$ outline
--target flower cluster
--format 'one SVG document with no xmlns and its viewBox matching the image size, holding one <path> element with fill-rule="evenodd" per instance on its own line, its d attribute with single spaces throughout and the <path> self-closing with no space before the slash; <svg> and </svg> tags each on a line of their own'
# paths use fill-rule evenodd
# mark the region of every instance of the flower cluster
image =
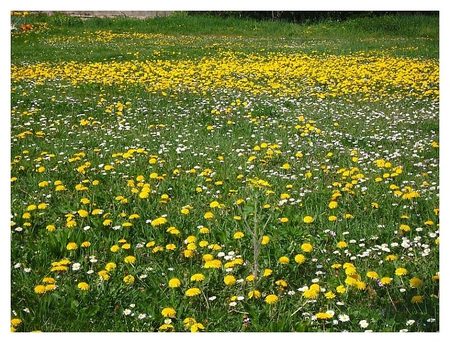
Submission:
<svg viewBox="0 0 450 343">
<path fill-rule="evenodd" d="M 400 318 L 408 330 L 437 331 L 439 292 L 439 145 L 438 139 L 439 63 L 435 60 L 357 53 L 346 55 L 308 54 L 287 49 L 276 52 L 252 51 L 245 53 L 222 49 L 216 54 L 187 58 L 43 62 L 12 65 L 11 140 L 11 241 L 13 330 L 59 330 L 66 317 L 83 325 L 99 328 L 102 320 L 128 331 L 318 330 L 347 331 L 399 329 L 384 321 L 385 316 Z M 127 33 L 115 34 L 100 31 L 66 41 L 91 49 L 98 43 L 112 44 L 125 36 L 144 44 L 150 36 Z M 44 38 L 42 44 L 62 43 Z M 52 320 L 47 317 L 51 305 Z"/>
</svg>

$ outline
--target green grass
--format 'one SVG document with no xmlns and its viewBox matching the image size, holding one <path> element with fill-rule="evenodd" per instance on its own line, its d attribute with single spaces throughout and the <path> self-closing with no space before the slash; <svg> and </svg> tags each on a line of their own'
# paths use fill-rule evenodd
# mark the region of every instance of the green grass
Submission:
<svg viewBox="0 0 450 343">
<path fill-rule="evenodd" d="M 49 17 L 16 16 L 12 20 L 33 25 L 31 32 L 13 31 L 11 51 L 11 326 L 17 331 L 78 332 L 133 331 L 284 332 L 439 331 L 439 47 L 437 18 L 416 16 L 385 17 L 306 25 L 180 15 L 149 20 L 113 19 L 82 20 L 63 16 Z M 221 262 L 218 268 L 207 268 L 211 258 Z M 190 280 L 193 275 L 202 273 L 203 281 Z M 199 295 L 188 296 L 194 287 L 200 289 Z M 228 284 L 227 274 L 235 277 L 236 283 Z M 193 317 L 198 326 L 183 323 Z M 271 304 L 269 295 L 277 295 L 277 301 Z M 261 297 L 250 296 L 257 289 Z"/>
<path fill-rule="evenodd" d="M 55 53 L 46 54 L 49 50 L 36 41 L 37 37 L 31 34 L 16 40 L 27 41 L 27 44 L 12 44 L 12 54 L 25 61 L 82 59 L 97 60 L 104 58 L 130 58 L 123 51 L 136 42 L 125 36 L 114 45 L 100 42 L 88 50 L 81 48 L 79 43 L 72 42 L 76 37 L 83 38 L 85 31 L 92 32 L 104 30 L 114 33 L 140 33 L 164 35 L 164 44 L 157 38 L 153 41 L 139 42 L 141 57 L 146 59 L 156 50 L 168 55 L 181 53 L 193 58 L 203 49 L 213 54 L 217 49 L 212 45 L 217 37 L 225 38 L 227 48 L 248 53 L 263 48 L 267 51 L 282 51 L 288 46 L 293 50 L 299 50 L 309 53 L 330 53 L 339 55 L 362 51 L 414 57 L 437 57 L 439 53 L 439 19 L 435 16 L 386 16 L 371 18 L 359 18 L 341 22 L 328 21 L 315 24 L 302 24 L 283 22 L 260 21 L 231 18 L 226 19 L 203 15 L 189 16 L 179 12 L 172 16 L 147 19 L 118 18 L 105 20 L 100 18 L 83 19 L 56 14 L 48 18 L 41 16 L 31 17 L 30 22 L 48 22 L 50 29 L 41 38 L 55 34 L 68 37 L 70 41 L 55 43 Z M 64 42 L 64 49 L 59 47 Z"/>
</svg>

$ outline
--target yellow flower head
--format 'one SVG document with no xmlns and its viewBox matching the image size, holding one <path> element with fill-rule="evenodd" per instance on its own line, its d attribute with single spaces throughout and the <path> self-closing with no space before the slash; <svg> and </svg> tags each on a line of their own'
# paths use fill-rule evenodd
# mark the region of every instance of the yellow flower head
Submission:
<svg viewBox="0 0 450 343">
<path fill-rule="evenodd" d="M 311 216 L 306 216 L 303 218 L 303 222 L 308 224 L 313 222 L 314 220 L 315 219 Z"/>
<path fill-rule="evenodd" d="M 274 272 L 270 269 L 266 268 L 263 273 L 263 276 L 266 277 L 272 275 L 272 272 Z"/>
<path fill-rule="evenodd" d="M 164 316 L 162 317 L 169 318 L 174 318 L 176 314 L 176 310 L 172 309 L 174 308 L 164 308 L 161 312 L 161 314 Z"/>
<path fill-rule="evenodd" d="M 338 207 L 338 202 L 336 201 L 331 201 L 328 206 L 330 209 L 334 209 Z"/>
<path fill-rule="evenodd" d="M 181 283 L 181 281 L 177 278 L 173 278 L 171 279 L 170 279 L 168 284 L 170 288 L 175 288 L 180 287 Z"/>
<path fill-rule="evenodd" d="M 287 256 L 283 256 L 279 258 L 279 263 L 282 264 L 289 264 L 290 261 L 288 257 Z"/>
<path fill-rule="evenodd" d="M 306 261 L 306 257 L 302 254 L 299 254 L 295 255 L 294 259 L 297 264 L 301 264 L 304 263 L 305 259 Z"/>
<path fill-rule="evenodd" d="M 43 285 L 38 285 L 34 288 L 34 292 L 38 294 L 42 294 L 45 293 L 45 286 Z"/>
<path fill-rule="evenodd" d="M 86 282 L 82 282 L 78 283 L 78 286 L 77 286 L 80 290 L 85 291 L 89 290 L 90 287 L 89 286 Z"/>
<path fill-rule="evenodd" d="M 130 264 L 135 264 L 136 260 L 136 257 L 129 255 L 131 256 L 127 256 L 124 258 L 124 262 Z"/>
<path fill-rule="evenodd" d="M 320 312 L 316 314 L 317 319 L 322 320 L 324 320 L 329 319 L 333 317 L 330 313 L 324 312 Z"/>
<path fill-rule="evenodd" d="M 236 283 L 236 278 L 232 275 L 228 275 L 224 277 L 224 283 L 229 286 L 235 285 Z"/>
<path fill-rule="evenodd" d="M 423 284 L 422 280 L 416 277 L 414 277 L 409 280 L 410 286 L 410 287 L 415 288 L 421 287 Z"/>
<path fill-rule="evenodd" d="M 317 299 L 319 294 L 315 289 L 306 289 L 302 294 L 303 297 L 307 299 Z"/>
<path fill-rule="evenodd" d="M 301 250 L 308 253 L 312 251 L 313 250 L 313 246 L 309 243 L 303 243 L 301 246 Z"/>
<path fill-rule="evenodd" d="M 348 247 L 347 243 L 343 241 L 339 241 L 341 242 L 338 242 L 336 246 L 341 249 L 344 248 Z"/>
<path fill-rule="evenodd" d="M 248 296 L 249 299 L 257 299 L 261 297 L 261 292 L 258 290 L 251 290 L 253 291 L 249 291 Z"/>
<path fill-rule="evenodd" d="M 129 284 L 133 284 L 135 280 L 134 276 L 130 275 L 126 275 L 123 279 L 124 282 Z"/>
<path fill-rule="evenodd" d="M 270 305 L 275 304 L 278 300 L 278 296 L 274 294 L 270 294 L 266 296 L 265 301 L 266 303 Z"/>
<path fill-rule="evenodd" d="M 14 327 L 16 327 L 22 323 L 22 320 L 19 318 L 15 318 L 11 319 L 11 325 Z"/>
<path fill-rule="evenodd" d="M 417 296 L 413 296 L 411 299 L 411 303 L 422 303 L 423 301 L 423 296 L 419 295 L 415 295 Z"/>
<path fill-rule="evenodd" d="M 404 268 L 397 268 L 395 271 L 395 275 L 400 276 L 405 275 L 407 274 L 407 270 Z"/>
<path fill-rule="evenodd" d="M 203 274 L 199 273 L 195 274 L 193 274 L 190 279 L 192 281 L 201 281 L 205 280 L 205 276 Z"/>
<path fill-rule="evenodd" d="M 377 279 L 378 277 L 378 273 L 374 271 L 368 271 L 366 274 L 367 277 L 371 279 Z"/>
<path fill-rule="evenodd" d="M 237 231 L 233 236 L 234 239 L 239 239 L 243 237 L 244 237 L 244 233 L 240 231 Z"/>
<path fill-rule="evenodd" d="M 79 247 L 78 246 L 75 242 L 71 242 L 67 244 L 66 249 L 70 251 L 71 250 L 75 250 Z"/>
<path fill-rule="evenodd" d="M 261 244 L 263 245 L 267 245 L 270 241 L 270 237 L 265 235 L 262 237 Z"/>
<path fill-rule="evenodd" d="M 390 277 L 382 277 L 380 280 L 381 284 L 383 285 L 387 285 L 391 283 L 392 282 L 392 278 Z"/>
<path fill-rule="evenodd" d="M 186 290 L 185 295 L 189 297 L 191 297 L 196 296 L 201 294 L 201 290 L 199 288 L 195 288 L 196 287 L 192 288 L 188 288 L 190 289 Z"/>
</svg>

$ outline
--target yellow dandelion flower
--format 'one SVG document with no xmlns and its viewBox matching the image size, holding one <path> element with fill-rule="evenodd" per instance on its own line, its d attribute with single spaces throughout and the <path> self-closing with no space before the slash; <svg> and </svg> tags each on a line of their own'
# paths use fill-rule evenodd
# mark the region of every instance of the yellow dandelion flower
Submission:
<svg viewBox="0 0 450 343">
<path fill-rule="evenodd" d="M 261 243 L 263 245 L 267 245 L 270 241 L 270 237 L 266 235 L 265 234 L 262 238 Z"/>
<path fill-rule="evenodd" d="M 329 319 L 333 317 L 331 314 L 332 313 L 320 312 L 316 314 L 316 318 L 320 320 L 324 320 Z"/>
<path fill-rule="evenodd" d="M 110 279 L 110 275 L 108 274 L 107 270 L 100 270 L 98 273 L 98 274 L 101 279 L 106 281 Z"/>
<path fill-rule="evenodd" d="M 392 278 L 390 277 L 383 277 L 380 279 L 380 283 L 383 285 L 387 285 L 391 283 L 392 282 Z"/>
<path fill-rule="evenodd" d="M 312 223 L 314 220 L 315 219 L 311 216 L 306 216 L 303 218 L 303 222 L 307 224 Z"/>
<path fill-rule="evenodd" d="M 222 262 L 221 261 L 217 259 L 212 259 L 214 260 L 206 261 L 203 267 L 206 269 L 218 269 L 222 266 Z"/>
<path fill-rule="evenodd" d="M 152 251 L 153 253 L 157 253 L 165 250 L 164 249 L 162 246 L 157 246 L 153 248 Z"/>
<path fill-rule="evenodd" d="M 355 286 L 357 281 L 355 278 L 349 276 L 349 277 L 346 278 L 344 282 L 348 285 L 351 286 Z"/>
<path fill-rule="evenodd" d="M 135 280 L 134 276 L 130 275 L 126 275 L 123 279 L 124 282 L 129 284 L 133 284 Z"/>
<path fill-rule="evenodd" d="M 205 328 L 203 324 L 199 323 L 195 323 L 190 327 L 190 331 L 193 332 L 197 332 L 201 330 L 204 330 Z"/>
<path fill-rule="evenodd" d="M 80 290 L 85 291 L 89 290 L 90 287 L 89 286 L 86 282 L 82 282 L 78 283 L 78 286 L 77 286 Z"/>
<path fill-rule="evenodd" d="M 400 227 L 400 231 L 409 232 L 411 230 L 410 226 L 409 226 L 405 224 L 401 224 Z"/>
<path fill-rule="evenodd" d="M 338 202 L 335 201 L 331 201 L 328 206 L 330 209 L 334 209 L 338 207 Z"/>
<path fill-rule="evenodd" d="M 81 209 L 77 211 L 81 218 L 82 217 L 87 217 L 89 213 L 89 212 L 83 209 Z"/>
<path fill-rule="evenodd" d="M 205 262 L 211 261 L 214 260 L 214 256 L 211 254 L 204 254 L 202 257 L 202 261 Z"/>
<path fill-rule="evenodd" d="M 41 294 L 45 293 L 45 286 L 43 285 L 37 285 L 36 287 L 35 285 L 34 292 L 38 294 Z"/>
<path fill-rule="evenodd" d="M 273 271 L 270 269 L 266 268 L 263 273 L 263 276 L 266 277 L 272 275 Z"/>
<path fill-rule="evenodd" d="M 175 318 L 176 314 L 176 310 L 172 309 L 174 308 L 164 308 L 161 312 L 162 316 L 166 318 Z"/>
<path fill-rule="evenodd" d="M 193 287 L 195 288 L 188 288 L 190 289 L 186 290 L 185 295 L 189 297 L 193 297 L 201 294 L 201 290 L 199 288 Z"/>
<path fill-rule="evenodd" d="M 368 271 L 366 274 L 367 277 L 371 279 L 377 279 L 378 277 L 378 273 L 374 271 Z"/>
<path fill-rule="evenodd" d="M 117 245 L 113 245 L 112 247 L 111 245 L 110 251 L 114 253 L 120 250 L 120 247 Z"/>
<path fill-rule="evenodd" d="M 228 275 L 224 277 L 224 282 L 227 286 L 231 286 L 236 284 L 236 278 L 232 275 Z"/>
<path fill-rule="evenodd" d="M 337 293 L 342 294 L 346 292 L 346 287 L 342 285 L 340 285 L 336 287 L 336 289 Z"/>
<path fill-rule="evenodd" d="M 181 281 L 177 278 L 171 278 L 168 283 L 169 287 L 172 288 L 176 288 L 181 286 Z"/>
<path fill-rule="evenodd" d="M 320 287 L 319 284 L 313 283 L 315 284 L 313 284 L 308 288 L 311 290 L 318 292 L 320 291 Z"/>
<path fill-rule="evenodd" d="M 290 260 L 287 256 L 284 256 L 280 257 L 278 261 L 279 261 L 280 264 L 289 264 Z"/>
<path fill-rule="evenodd" d="M 316 290 L 312 289 L 306 289 L 302 294 L 303 297 L 307 299 L 317 299 L 319 294 Z"/>
<path fill-rule="evenodd" d="M 46 226 L 47 231 L 52 232 L 56 230 L 56 227 L 53 225 L 50 224 Z"/>
<path fill-rule="evenodd" d="M 400 276 L 406 275 L 407 273 L 407 269 L 403 268 L 397 268 L 395 271 L 395 275 Z"/>
<path fill-rule="evenodd" d="M 206 227 L 202 227 L 199 229 L 199 233 L 203 234 L 207 234 L 210 233 L 210 229 Z"/>
<path fill-rule="evenodd" d="M 187 328 L 197 323 L 195 319 L 191 317 L 188 317 L 184 319 L 183 322 L 186 328 L 187 326 Z"/>
<path fill-rule="evenodd" d="M 342 249 L 348 247 L 348 244 L 346 242 L 342 241 L 341 241 L 339 242 L 338 242 L 336 246 L 340 249 Z"/>
<path fill-rule="evenodd" d="M 214 218 L 214 214 L 211 212 L 209 211 L 204 214 L 204 219 L 212 219 Z"/>
<path fill-rule="evenodd" d="M 116 263 L 112 262 L 108 262 L 105 267 L 106 270 L 109 271 L 110 271 L 116 268 L 116 266 L 117 268 Z"/>
<path fill-rule="evenodd" d="M 388 261 L 394 261 L 398 259 L 399 258 L 395 255 L 391 254 L 387 256 L 386 256 L 385 260 Z"/>
<path fill-rule="evenodd" d="M 248 296 L 249 299 L 257 299 L 261 297 L 261 292 L 258 290 L 251 290 L 253 291 L 249 291 Z"/>
<path fill-rule="evenodd" d="M 274 294 L 270 294 L 266 296 L 265 301 L 267 304 L 271 305 L 275 304 L 278 300 L 278 296 Z"/>
<path fill-rule="evenodd" d="M 124 262 L 128 264 L 135 264 L 136 260 L 136 257 L 129 255 L 131 256 L 127 256 L 124 258 Z"/>
<path fill-rule="evenodd" d="M 253 274 L 251 274 L 249 275 L 244 279 L 248 282 L 253 282 L 255 280 L 255 276 Z"/>
<path fill-rule="evenodd" d="M 48 284 L 52 284 L 56 283 L 56 280 L 54 278 L 50 277 L 45 277 L 42 282 Z"/>
<path fill-rule="evenodd" d="M 205 280 L 205 276 L 203 274 L 199 273 L 195 274 L 193 274 L 190 279 L 190 280 L 195 282 L 196 281 L 201 281 Z"/>
<path fill-rule="evenodd" d="M 23 321 L 19 318 L 14 318 L 12 319 L 11 320 L 11 324 L 14 328 L 15 327 L 19 326 L 22 322 Z"/>
<path fill-rule="evenodd" d="M 184 250 L 183 253 L 184 257 L 187 258 L 192 258 L 194 255 L 194 251 L 192 250 Z"/>
<path fill-rule="evenodd" d="M 162 225 L 167 223 L 167 219 L 164 217 L 160 217 L 151 221 L 151 225 L 154 227 Z"/>
<path fill-rule="evenodd" d="M 303 243 L 301 246 L 301 250 L 308 253 L 312 251 L 313 250 L 313 246 L 309 243 Z"/>
<path fill-rule="evenodd" d="M 333 299 L 337 296 L 332 292 L 330 291 L 325 293 L 325 297 L 328 299 Z"/>
<path fill-rule="evenodd" d="M 423 284 L 422 280 L 416 277 L 414 277 L 409 280 L 410 287 L 415 288 L 421 287 Z"/>
<path fill-rule="evenodd" d="M 345 267 L 344 265 L 344 268 L 346 275 L 350 276 L 357 275 L 357 273 L 356 269 L 352 264 L 351 266 L 350 266 Z"/>
<path fill-rule="evenodd" d="M 78 247 L 78 245 L 74 242 L 69 242 L 66 247 L 66 249 L 70 251 L 72 250 L 76 250 Z"/>
<path fill-rule="evenodd" d="M 166 331 L 173 332 L 174 330 L 174 326 L 170 324 L 165 324 L 161 325 L 158 329 L 158 331 Z"/>
<path fill-rule="evenodd" d="M 366 288 L 366 283 L 362 281 L 356 281 L 355 285 L 358 290 L 365 290 Z"/>
<path fill-rule="evenodd" d="M 239 231 L 237 231 L 233 236 L 234 239 L 239 239 L 244 237 L 245 236 L 243 232 Z"/>
<path fill-rule="evenodd" d="M 422 303 L 423 301 L 423 296 L 419 295 L 415 295 L 417 296 L 413 296 L 411 299 L 411 303 Z"/>
</svg>

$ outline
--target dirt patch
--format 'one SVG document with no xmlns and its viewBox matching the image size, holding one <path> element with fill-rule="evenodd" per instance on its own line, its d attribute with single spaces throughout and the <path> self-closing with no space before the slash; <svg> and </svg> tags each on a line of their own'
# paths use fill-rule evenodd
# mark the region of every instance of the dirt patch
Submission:
<svg viewBox="0 0 450 343">
<path fill-rule="evenodd" d="M 164 17 L 169 16 L 175 11 L 42 11 L 39 13 L 44 13 L 50 16 L 59 13 L 63 13 L 67 15 L 85 18 L 101 17 L 106 18 L 123 17 L 136 18 L 147 19 L 145 18 Z"/>
</svg>

